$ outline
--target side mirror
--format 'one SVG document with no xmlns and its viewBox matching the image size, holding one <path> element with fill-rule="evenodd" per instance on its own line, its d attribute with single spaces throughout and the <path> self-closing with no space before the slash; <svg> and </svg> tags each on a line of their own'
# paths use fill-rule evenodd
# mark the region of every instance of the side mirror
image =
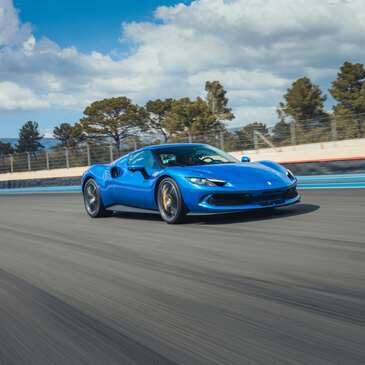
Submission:
<svg viewBox="0 0 365 365">
<path fill-rule="evenodd" d="M 132 165 L 128 166 L 128 170 L 132 172 L 141 172 L 144 178 L 146 179 L 150 176 L 147 173 L 147 172 L 144 165 L 135 164 L 137 165 Z"/>
<path fill-rule="evenodd" d="M 250 158 L 247 156 L 242 156 L 241 158 L 241 162 L 245 163 L 250 162 Z"/>
</svg>

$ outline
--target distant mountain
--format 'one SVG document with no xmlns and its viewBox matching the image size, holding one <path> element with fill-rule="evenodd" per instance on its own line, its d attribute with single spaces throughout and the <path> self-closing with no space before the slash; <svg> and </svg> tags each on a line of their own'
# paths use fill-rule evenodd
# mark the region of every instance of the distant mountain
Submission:
<svg viewBox="0 0 365 365">
<path fill-rule="evenodd" d="M 56 139 L 52 138 L 44 138 L 39 142 L 47 149 L 49 149 L 57 145 L 58 143 L 58 141 Z M 14 146 L 15 146 L 18 140 L 17 138 L 0 138 L 0 141 L 12 144 Z"/>
</svg>

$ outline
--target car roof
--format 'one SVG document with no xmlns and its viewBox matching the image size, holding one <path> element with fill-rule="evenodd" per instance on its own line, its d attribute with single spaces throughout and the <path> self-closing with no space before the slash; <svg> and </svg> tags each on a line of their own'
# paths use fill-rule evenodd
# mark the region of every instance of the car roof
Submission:
<svg viewBox="0 0 365 365">
<path fill-rule="evenodd" d="M 162 149 L 167 148 L 181 147 L 206 146 L 206 144 L 200 143 L 170 143 L 172 144 L 168 144 L 152 145 L 143 147 L 134 151 L 132 151 L 122 156 L 118 159 L 115 161 L 120 161 L 130 157 L 130 155 L 137 153 L 141 151 L 150 150 Z"/>
</svg>

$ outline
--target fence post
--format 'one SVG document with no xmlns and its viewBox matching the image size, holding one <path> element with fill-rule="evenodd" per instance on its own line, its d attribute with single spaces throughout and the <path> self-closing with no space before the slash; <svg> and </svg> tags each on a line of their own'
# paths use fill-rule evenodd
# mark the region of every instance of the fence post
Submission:
<svg viewBox="0 0 365 365">
<path fill-rule="evenodd" d="M 9 156 L 10 160 L 10 170 L 12 174 L 14 171 L 14 159 L 13 155 L 11 155 Z"/>
<path fill-rule="evenodd" d="M 26 151 L 27 157 L 28 171 L 31 171 L 31 163 L 30 154 L 31 153 L 27 152 Z"/>
<path fill-rule="evenodd" d="M 189 132 L 188 137 L 189 144 L 190 143 L 192 143 L 192 136 Z"/>
<path fill-rule="evenodd" d="M 110 162 L 113 162 L 114 158 L 113 153 L 113 145 L 109 145 L 110 158 Z"/>
<path fill-rule="evenodd" d="M 224 149 L 224 136 L 223 131 L 220 131 L 220 137 L 219 135 L 220 139 L 220 147 L 223 151 Z"/>
<path fill-rule="evenodd" d="M 291 139 L 291 143 L 293 146 L 296 145 L 296 126 L 294 121 L 290 123 L 290 131 Z"/>
<path fill-rule="evenodd" d="M 47 150 L 45 151 L 46 163 L 46 169 L 48 170 L 50 169 L 49 160 L 49 154 Z"/>
<path fill-rule="evenodd" d="M 65 152 L 66 168 L 68 169 L 70 168 L 69 159 L 69 151 L 67 147 L 65 148 Z"/>
<path fill-rule="evenodd" d="M 90 150 L 89 144 L 86 144 L 87 156 L 87 161 L 89 167 L 91 165 L 91 161 Z"/>
<path fill-rule="evenodd" d="M 337 139 L 337 128 L 336 121 L 335 117 L 332 117 L 331 120 L 331 133 L 332 141 L 336 141 Z"/>
<path fill-rule="evenodd" d="M 256 130 L 253 130 L 253 137 L 254 149 L 257 150 L 259 149 L 258 143 L 258 139 L 257 135 Z"/>
<path fill-rule="evenodd" d="M 133 142 L 134 146 L 134 150 L 137 150 L 138 145 L 137 147 L 137 141 L 134 140 Z"/>
<path fill-rule="evenodd" d="M 357 131 L 356 135 L 357 133 L 357 138 L 361 138 L 361 124 L 360 120 L 358 116 L 357 115 L 355 119 Z"/>
</svg>

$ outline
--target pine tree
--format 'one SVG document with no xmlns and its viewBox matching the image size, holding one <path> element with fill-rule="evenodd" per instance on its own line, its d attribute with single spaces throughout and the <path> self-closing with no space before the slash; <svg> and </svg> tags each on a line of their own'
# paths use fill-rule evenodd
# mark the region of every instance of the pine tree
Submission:
<svg viewBox="0 0 365 365">
<path fill-rule="evenodd" d="M 210 113 L 220 120 L 234 120 L 234 115 L 231 110 L 228 106 L 228 99 L 226 96 L 226 91 L 219 81 L 207 81 L 205 85 L 205 89 L 207 93 L 207 100 Z"/>
<path fill-rule="evenodd" d="M 304 77 L 295 81 L 287 91 L 284 96 L 284 101 L 279 104 L 278 112 L 280 119 L 284 119 L 288 117 L 301 126 L 309 125 L 312 127 L 320 125 L 328 116 L 324 109 L 324 103 L 326 100 L 326 96 L 322 94 L 319 86 L 313 84 L 309 78 Z"/>
<path fill-rule="evenodd" d="M 148 124 L 146 121 L 147 119 L 146 111 L 142 108 L 132 103 L 131 100 L 126 97 L 115 97 L 113 98 L 96 101 L 86 108 L 84 112 L 84 117 L 81 121 L 81 124 L 84 130 L 90 138 L 110 138 L 114 140 L 118 150 L 120 150 L 122 140 L 134 134 L 138 131 L 146 129 Z"/>
<path fill-rule="evenodd" d="M 259 122 L 253 122 L 243 127 L 243 128 L 236 132 L 240 145 L 244 147 L 242 148 L 248 149 L 252 149 L 256 148 L 255 143 L 254 131 L 256 131 L 263 135 L 263 136 L 268 137 L 269 133 L 268 129 L 266 125 L 266 124 Z"/>
<path fill-rule="evenodd" d="M 290 141 L 290 125 L 287 123 L 282 119 L 273 127 L 272 132 L 272 140 L 274 144 L 275 145 L 279 145 L 286 141 Z"/>
<path fill-rule="evenodd" d="M 170 112 L 172 107 L 173 99 L 169 98 L 170 99 L 160 100 L 160 99 L 148 101 L 145 106 L 145 108 L 148 114 L 148 126 L 150 130 L 155 131 L 162 135 L 163 142 L 167 142 L 169 135 L 168 131 L 163 127 L 169 112 Z"/>
<path fill-rule="evenodd" d="M 18 153 L 29 152 L 35 152 L 40 150 L 45 147 L 39 142 L 42 140 L 43 136 L 40 135 L 38 123 L 33 121 L 27 121 L 22 127 L 19 132 L 19 136 L 18 141 L 16 145 L 16 150 Z"/>
<path fill-rule="evenodd" d="M 85 137 L 83 130 L 80 124 L 76 123 L 74 126 L 69 123 L 61 123 L 60 125 L 55 127 L 53 131 L 54 138 L 58 140 L 61 146 L 66 147 L 73 147 L 84 141 Z"/>
<path fill-rule="evenodd" d="M 171 110 L 168 114 L 164 122 L 163 127 L 172 135 L 180 135 L 193 137 L 193 135 L 206 134 L 207 131 L 216 132 L 225 129 L 221 122 L 217 120 L 216 116 L 211 114 L 207 103 L 204 99 L 198 98 L 192 101 L 188 98 L 183 98 L 178 100 L 172 101 Z"/>
<path fill-rule="evenodd" d="M 340 131 L 339 138 L 348 138 L 359 137 L 364 134 L 365 114 L 365 70 L 363 65 L 358 63 L 354 64 L 346 61 L 341 67 L 336 79 L 329 90 L 334 99 L 339 103 L 335 106 L 334 110 L 337 126 Z"/>
<path fill-rule="evenodd" d="M 0 156 L 4 156 L 9 155 L 14 153 L 14 149 L 10 143 L 0 141 Z"/>
</svg>

